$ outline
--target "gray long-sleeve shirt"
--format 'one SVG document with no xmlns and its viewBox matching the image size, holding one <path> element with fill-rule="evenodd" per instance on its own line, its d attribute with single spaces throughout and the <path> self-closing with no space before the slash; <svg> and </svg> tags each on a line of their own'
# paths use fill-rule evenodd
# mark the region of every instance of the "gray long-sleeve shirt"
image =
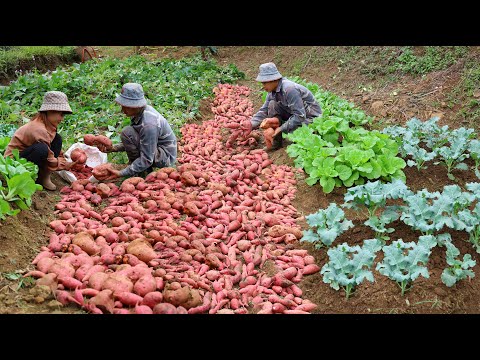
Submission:
<svg viewBox="0 0 480 360">
<path fill-rule="evenodd" d="M 143 112 L 131 119 L 131 125 L 138 134 L 140 142 L 139 150 L 140 156 L 124 169 L 120 171 L 120 176 L 130 176 L 148 169 L 152 164 L 160 167 L 171 166 L 175 163 L 177 154 L 177 139 L 167 120 L 156 110 L 148 104 Z M 114 148 L 118 151 L 126 150 L 123 144 L 117 144 Z"/>
<path fill-rule="evenodd" d="M 268 117 L 268 105 L 271 100 L 275 101 L 291 116 L 281 126 L 281 131 L 287 133 L 291 132 L 303 124 L 310 124 L 314 118 L 322 114 L 321 108 L 310 90 L 303 86 L 285 78 L 281 78 L 277 87 L 274 91 L 268 93 L 265 102 L 256 114 L 252 117 L 251 122 L 254 129 L 258 128 L 262 121 Z"/>
</svg>

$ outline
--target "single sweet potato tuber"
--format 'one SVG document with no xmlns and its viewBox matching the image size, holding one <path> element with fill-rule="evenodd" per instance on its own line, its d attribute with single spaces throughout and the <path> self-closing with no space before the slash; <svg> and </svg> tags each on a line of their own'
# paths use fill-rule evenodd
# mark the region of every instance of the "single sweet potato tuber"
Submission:
<svg viewBox="0 0 480 360">
<path fill-rule="evenodd" d="M 85 164 L 87 159 L 87 155 L 86 155 L 85 151 L 79 148 L 76 148 L 71 152 L 70 157 L 73 162 L 77 162 L 77 166 L 79 164 Z"/>
</svg>

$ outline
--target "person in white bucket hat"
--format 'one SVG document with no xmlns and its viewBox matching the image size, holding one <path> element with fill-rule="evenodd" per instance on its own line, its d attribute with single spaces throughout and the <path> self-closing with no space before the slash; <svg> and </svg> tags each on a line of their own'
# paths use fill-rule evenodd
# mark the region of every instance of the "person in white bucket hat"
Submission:
<svg viewBox="0 0 480 360">
<path fill-rule="evenodd" d="M 103 152 L 111 152 L 126 151 L 129 161 L 129 165 L 125 168 L 121 170 L 117 170 L 111 167 L 110 173 L 107 177 L 97 180 L 113 180 L 119 177 L 139 176 L 147 174 L 153 170 L 153 165 L 159 168 L 172 166 L 176 163 L 177 149 L 177 139 L 167 120 L 156 110 L 152 106 L 148 105 L 144 95 L 143 87 L 137 83 L 127 83 L 123 85 L 121 93 L 117 96 L 115 100 L 121 107 L 122 112 L 127 116 L 131 118 L 131 124 L 123 129 L 121 133 L 121 143 L 108 147 L 101 145 L 97 147 Z"/>
<path fill-rule="evenodd" d="M 77 163 L 69 161 L 63 156 L 62 147 L 62 137 L 58 134 L 57 129 L 58 125 L 63 121 L 65 114 L 72 114 L 66 94 L 59 91 L 47 91 L 44 96 L 43 102 L 37 114 L 34 115 L 30 121 L 16 130 L 11 139 L 5 151 L 5 156 L 13 156 L 12 150 L 18 149 L 20 156 L 36 164 L 39 168 L 37 182 L 43 186 L 46 190 L 55 190 L 56 186 L 51 180 L 50 176 L 52 171 L 64 170 L 68 170 Z"/>
<path fill-rule="evenodd" d="M 264 149 L 270 151 L 276 150 L 282 146 L 282 133 L 288 133 L 292 132 L 299 127 L 305 124 L 310 124 L 314 119 L 322 114 L 321 108 L 310 90 L 303 86 L 285 78 L 281 74 L 274 63 L 270 62 L 259 65 L 258 75 L 256 81 L 261 82 L 264 90 L 268 92 L 268 94 L 265 102 L 256 114 L 244 124 L 247 129 L 244 135 L 248 136 L 252 130 L 259 127 L 263 129 L 274 128 L 272 147 Z"/>
</svg>

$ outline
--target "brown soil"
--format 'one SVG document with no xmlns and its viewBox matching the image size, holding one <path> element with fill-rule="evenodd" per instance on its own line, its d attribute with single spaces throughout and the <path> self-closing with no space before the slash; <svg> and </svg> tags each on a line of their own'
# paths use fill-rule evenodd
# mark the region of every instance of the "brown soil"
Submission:
<svg viewBox="0 0 480 360">
<path fill-rule="evenodd" d="M 247 77 L 239 83 L 257 91 L 252 92 L 251 99 L 257 109 L 261 104 L 260 86 L 254 80 L 260 63 L 273 61 L 284 75 L 296 72 L 302 77 L 353 102 L 369 115 L 375 116 L 375 126 L 381 127 L 391 124 L 402 124 L 413 116 L 425 120 L 436 114 L 441 117 L 440 125 L 448 124 L 452 128 L 472 125 L 453 121 L 456 109 L 441 105 L 460 79 L 460 63 L 445 70 L 430 73 L 423 77 L 405 76 L 385 83 L 378 79 L 369 78 L 355 69 L 339 69 L 337 62 L 322 62 L 316 61 L 318 55 L 325 51 L 322 47 L 273 47 L 243 46 L 239 47 L 219 47 L 219 52 L 215 59 L 223 64 L 234 63 Z M 442 283 L 440 276 L 446 266 L 445 248 L 434 247 L 427 266 L 430 274 L 429 280 L 420 276 L 402 298 L 398 285 L 373 269 L 375 283 L 366 281 L 356 288 L 356 292 L 346 301 L 344 291 L 336 291 L 323 281 L 320 273 L 308 276 L 300 283 L 304 296 L 318 305 L 312 313 L 323 314 L 421 314 L 480 313 L 480 275 L 480 257 L 468 242 L 468 235 L 464 232 L 450 231 L 455 245 L 463 254 L 470 253 L 477 264 L 472 270 L 478 275 L 470 280 L 464 280 L 449 288 Z M 35 205 L 32 209 L 0 223 L 0 268 L 2 274 L 25 271 L 33 267 L 29 264 L 42 246 L 47 244 L 48 222 L 54 217 L 53 209 L 58 197 L 58 192 L 41 192 L 34 196 Z M 0 313 L 73 313 L 82 311 L 74 307 L 48 307 L 49 301 L 28 301 L 30 286 L 26 285 L 17 290 L 19 282 L 8 280 L 3 275 L 0 279 Z M 331 194 L 325 194 L 319 185 L 309 186 L 299 178 L 294 205 L 301 215 L 308 215 L 328 206 L 330 202 L 343 203 L 344 188 L 336 188 Z M 408 186 L 415 191 L 426 187 L 429 191 L 440 190 L 446 185 L 456 183 L 448 179 L 444 166 L 429 164 L 427 169 L 405 168 Z M 334 245 L 346 242 L 351 246 L 373 237 L 373 231 L 362 224 L 367 218 L 364 213 L 345 210 L 347 216 L 356 226 L 336 239 Z M 179 57 L 200 52 L 199 47 L 173 47 L 141 47 L 140 52 L 147 57 L 168 56 Z M 392 240 L 416 241 L 419 234 L 398 220 L 394 223 L 395 231 L 391 236 Z M 307 249 L 315 256 L 317 264 L 321 267 L 328 261 L 325 249 L 315 249 L 309 244 L 300 242 L 297 246 Z M 275 164 L 294 165 L 283 147 L 270 155 Z M 453 171 L 459 185 L 478 180 L 473 172 Z M 208 102 L 204 101 L 201 107 L 201 117 L 195 120 L 211 119 Z M 368 83 L 372 90 L 365 92 L 362 88 Z M 377 255 L 375 262 L 381 261 L 381 255 Z M 58 178 L 55 183 L 59 184 L 64 182 Z M 303 220 L 302 227 L 307 228 Z"/>
</svg>

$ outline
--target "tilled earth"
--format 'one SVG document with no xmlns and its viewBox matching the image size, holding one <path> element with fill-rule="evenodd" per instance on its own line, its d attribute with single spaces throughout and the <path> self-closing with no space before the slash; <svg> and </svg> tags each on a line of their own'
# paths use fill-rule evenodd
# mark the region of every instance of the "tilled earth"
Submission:
<svg viewBox="0 0 480 360">
<path fill-rule="evenodd" d="M 430 279 L 418 278 L 411 289 L 402 298 L 399 286 L 373 269 L 375 283 L 364 281 L 347 301 L 342 291 L 336 291 L 322 281 L 322 277 L 319 273 L 305 277 L 299 285 L 305 297 L 318 305 L 311 313 L 322 314 L 366 314 L 370 313 L 389 314 L 468 314 L 479 313 L 480 280 L 477 276 L 470 280 L 464 280 L 449 288 L 442 283 L 440 276 L 446 265 L 444 248 L 435 247 L 427 265 L 430 275 Z M 33 268 L 30 263 L 41 247 L 47 244 L 50 230 L 48 223 L 54 219 L 53 210 L 60 197 L 59 191 L 49 192 L 42 191 L 34 195 L 34 204 L 32 208 L 0 223 L 0 314 L 85 313 L 76 306 L 63 306 L 50 296 L 34 292 L 31 282 L 21 280 L 20 275 Z M 402 123 L 412 116 L 424 119 L 437 112 L 441 112 L 442 124 L 449 124 L 449 110 L 444 108 L 439 110 L 427 105 L 438 99 L 443 91 L 454 83 L 458 76 L 453 72 L 439 72 L 431 74 L 419 82 L 409 78 L 401 85 L 404 91 L 400 91 L 398 97 L 392 99 L 389 90 L 400 87 L 396 83 L 385 88 L 385 93 L 377 92 L 371 97 L 358 92 L 353 74 L 350 83 L 340 76 L 333 83 L 328 82 L 335 70 L 331 68 L 316 69 L 313 65 L 305 68 L 308 81 L 315 81 L 332 91 L 345 94 L 371 115 L 386 116 L 390 123 Z M 280 68 L 288 68 L 299 50 L 296 46 L 281 49 L 267 48 L 239 50 L 231 47 L 220 53 L 221 61 L 236 63 L 239 68 L 247 73 L 248 79 L 244 83 L 256 88 L 252 81 L 260 63 L 275 60 Z M 325 194 L 319 185 L 311 187 L 299 180 L 293 204 L 301 214 L 308 215 L 328 206 L 331 202 L 342 203 L 345 189 L 335 189 L 331 194 Z M 414 168 L 406 168 L 407 184 L 413 191 L 425 188 L 430 191 L 441 190 L 445 185 L 454 183 L 447 177 L 445 168 L 440 165 L 427 164 L 429 168 L 419 171 Z M 340 236 L 335 243 L 339 244 L 343 242 L 353 245 L 373 237 L 373 231 L 361 224 L 366 220 L 366 214 L 346 210 L 347 216 L 356 226 Z M 468 235 L 464 232 L 451 232 L 454 244 L 462 254 L 470 253 L 477 264 L 472 270 L 477 274 L 479 269 L 479 256 L 468 242 Z M 413 241 L 420 235 L 401 222 L 396 222 L 392 238 Z M 321 268 L 327 261 L 326 249 L 317 250 L 308 244 L 300 242 L 297 247 L 308 249 Z M 270 155 L 275 165 L 294 165 L 283 148 Z M 478 180 L 473 172 L 453 171 L 460 185 Z M 210 118 L 209 107 L 204 105 L 201 120 Z M 56 175 L 53 180 L 59 188 L 67 184 Z M 428 94 L 420 97 L 422 101 L 415 101 L 415 94 Z M 261 103 L 258 97 L 254 105 L 258 107 Z M 374 267 L 382 256 L 376 256 Z M 300 224 L 306 229 L 306 223 Z"/>
</svg>

